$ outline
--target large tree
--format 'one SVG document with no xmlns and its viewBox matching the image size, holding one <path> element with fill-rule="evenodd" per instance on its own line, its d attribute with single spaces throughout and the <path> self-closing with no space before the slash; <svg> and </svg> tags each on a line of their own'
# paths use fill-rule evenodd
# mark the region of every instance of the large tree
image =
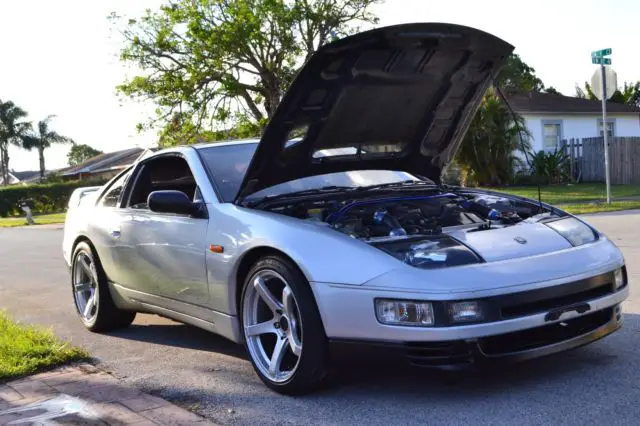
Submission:
<svg viewBox="0 0 640 426">
<path fill-rule="evenodd" d="M 45 175 L 45 162 L 44 151 L 49 148 L 54 144 L 71 143 L 71 139 L 65 136 L 59 134 L 50 128 L 50 121 L 56 116 L 52 115 L 48 115 L 45 119 L 38 122 L 36 131 L 28 134 L 23 141 L 23 148 L 28 150 L 35 149 L 37 150 L 39 157 L 39 162 L 40 176 L 42 179 Z"/>
<path fill-rule="evenodd" d="M 9 145 L 22 146 L 26 137 L 31 129 L 31 123 L 24 120 L 28 115 L 26 111 L 16 105 L 11 101 L 4 102 L 0 99 L 0 171 L 4 185 L 9 185 Z"/>
<path fill-rule="evenodd" d="M 610 101 L 640 107 L 640 80 L 634 83 L 630 82 L 625 82 L 623 85 L 622 90 L 617 90 L 611 98 Z"/>
<path fill-rule="evenodd" d="M 524 62 L 518 54 L 511 54 L 502 68 L 496 77 L 496 83 L 502 90 L 506 94 L 521 92 L 539 92 L 543 91 L 545 87 L 543 83 L 535 74 L 535 69 Z"/>
<path fill-rule="evenodd" d="M 68 162 L 69 166 L 76 166 L 80 164 L 97 155 L 102 154 L 102 151 L 96 149 L 86 144 L 76 144 L 74 143 L 67 155 Z"/>
<path fill-rule="evenodd" d="M 475 116 L 457 154 L 457 160 L 463 173 L 463 183 L 472 183 L 482 185 L 501 185 L 510 181 L 513 177 L 516 170 L 524 165 L 521 157 L 517 155 L 517 151 L 529 150 L 530 146 L 523 119 L 518 116 L 514 117 L 498 95 L 497 97 L 494 89 L 490 89 L 483 99 L 482 104 Z"/>
<path fill-rule="evenodd" d="M 624 82 L 622 89 L 623 90 L 617 89 L 608 101 L 612 102 L 636 106 L 640 108 L 640 81 L 634 82 Z M 586 81 L 583 88 L 576 84 L 576 97 L 586 99 L 595 100 L 599 99 L 595 95 L 590 84 Z"/>
<path fill-rule="evenodd" d="M 524 166 L 521 158 L 526 158 L 524 153 L 530 149 L 529 136 L 526 130 L 522 117 L 514 114 L 496 93 L 495 87 L 500 88 L 505 95 L 521 92 L 541 92 L 545 90 L 545 86 L 535 74 L 535 69 L 526 64 L 517 54 L 512 54 L 494 80 L 494 87 L 487 92 L 479 109 L 472 121 L 458 152 L 455 161 L 462 171 L 462 184 L 501 185 L 510 182 L 518 166 Z M 551 88 L 547 93 L 554 93 L 555 89 Z M 517 155 L 520 150 L 521 156 Z"/>
<path fill-rule="evenodd" d="M 175 143 L 177 134 L 182 142 L 196 140 L 209 132 L 237 127 L 238 122 L 250 122 L 258 131 L 274 113 L 282 97 L 300 66 L 318 48 L 332 39 L 358 31 L 358 25 L 376 24 L 377 19 L 369 9 L 382 0 L 173 0 L 154 11 L 148 11 L 141 19 L 123 19 L 113 13 L 112 18 L 122 30 L 127 45 L 121 52 L 121 60 L 138 66 L 143 72 L 118 86 L 120 93 L 134 98 L 153 101 L 158 107 L 157 117 L 145 126 L 164 125 L 161 144 L 168 145 Z"/>
</svg>

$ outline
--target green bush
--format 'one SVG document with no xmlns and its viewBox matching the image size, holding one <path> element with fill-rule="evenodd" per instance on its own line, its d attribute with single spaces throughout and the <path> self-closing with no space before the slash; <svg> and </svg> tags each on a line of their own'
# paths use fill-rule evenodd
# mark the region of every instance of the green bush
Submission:
<svg viewBox="0 0 640 426">
<path fill-rule="evenodd" d="M 543 151 L 536 152 L 538 153 L 531 152 L 531 174 L 545 181 L 550 184 L 554 184 L 566 182 L 570 180 L 569 162 L 570 160 L 568 155 L 562 151 L 556 151 L 552 153 L 546 153 Z"/>
<path fill-rule="evenodd" d="M 39 213 L 52 213 L 66 210 L 71 193 L 76 189 L 81 187 L 96 186 L 104 184 L 106 180 L 92 180 L 90 181 L 74 181 L 55 183 L 28 185 L 16 185 L 5 187 L 0 187 L 0 217 L 4 217 L 16 215 L 23 213 L 17 204 L 22 198 L 31 198 L 34 202 L 34 212 Z"/>
</svg>

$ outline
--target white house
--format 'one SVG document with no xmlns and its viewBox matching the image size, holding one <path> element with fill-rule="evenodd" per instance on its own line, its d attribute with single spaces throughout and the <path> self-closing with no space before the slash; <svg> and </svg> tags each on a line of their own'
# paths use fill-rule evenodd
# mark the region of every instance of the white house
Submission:
<svg viewBox="0 0 640 426">
<path fill-rule="evenodd" d="M 508 100 L 513 110 L 522 116 L 531 137 L 530 141 L 534 152 L 542 150 L 554 152 L 560 141 L 564 139 L 602 136 L 602 114 L 601 101 L 596 101 L 546 93 L 527 93 L 509 96 Z M 607 128 L 609 136 L 624 137 L 640 136 L 640 109 L 629 105 L 607 102 Z"/>
</svg>

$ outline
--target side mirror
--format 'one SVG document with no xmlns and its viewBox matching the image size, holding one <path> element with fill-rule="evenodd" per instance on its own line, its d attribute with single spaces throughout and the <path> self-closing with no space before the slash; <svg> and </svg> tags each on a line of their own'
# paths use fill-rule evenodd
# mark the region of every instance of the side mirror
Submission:
<svg viewBox="0 0 640 426">
<path fill-rule="evenodd" d="M 169 213 L 187 215 L 194 215 L 198 213 L 200 209 L 200 203 L 195 203 L 188 198 L 186 194 L 180 191 L 170 190 L 153 191 L 149 195 L 147 201 L 148 206 L 151 211 L 161 213 Z"/>
</svg>

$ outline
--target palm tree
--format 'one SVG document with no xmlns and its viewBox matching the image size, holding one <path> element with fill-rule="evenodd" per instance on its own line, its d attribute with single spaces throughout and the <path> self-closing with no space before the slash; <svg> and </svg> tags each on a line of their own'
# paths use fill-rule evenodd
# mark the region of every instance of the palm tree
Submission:
<svg viewBox="0 0 640 426">
<path fill-rule="evenodd" d="M 516 169 L 523 166 L 522 158 L 517 155 L 518 150 L 527 152 L 530 148 L 529 137 L 522 117 L 517 116 L 515 120 L 509 109 L 493 91 L 489 90 L 482 101 L 481 107 L 473 118 L 468 131 L 457 153 L 456 160 L 464 176 L 474 183 L 482 185 L 502 185 L 509 182 L 513 177 Z"/>
<path fill-rule="evenodd" d="M 9 155 L 8 150 L 10 145 L 22 146 L 23 143 L 28 133 L 31 129 L 31 123 L 21 120 L 28 115 L 23 109 L 17 106 L 11 101 L 2 102 L 0 99 L 0 168 L 1 176 L 5 185 L 9 185 Z"/>
<path fill-rule="evenodd" d="M 39 156 L 40 177 L 43 178 L 45 174 L 45 165 L 44 150 L 51 147 L 52 144 L 59 143 L 69 143 L 73 142 L 70 138 L 60 135 L 56 132 L 50 129 L 49 124 L 54 115 L 50 115 L 44 119 L 38 122 L 37 131 L 28 135 L 24 140 L 23 147 L 28 150 L 35 148 L 37 149 Z"/>
</svg>

